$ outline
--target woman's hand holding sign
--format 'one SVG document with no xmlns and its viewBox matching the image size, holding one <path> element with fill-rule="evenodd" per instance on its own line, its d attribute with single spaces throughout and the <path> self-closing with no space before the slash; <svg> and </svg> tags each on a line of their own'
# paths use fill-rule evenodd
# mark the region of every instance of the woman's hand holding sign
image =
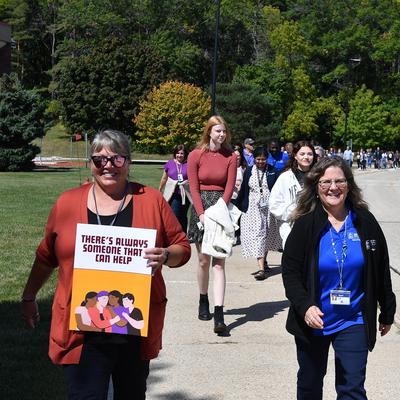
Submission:
<svg viewBox="0 0 400 400">
<path fill-rule="evenodd" d="M 152 268 L 152 275 L 154 276 L 155 272 L 164 264 L 166 264 L 169 258 L 169 251 L 167 248 L 153 247 L 155 248 L 150 248 L 144 249 L 144 254 L 145 254 L 143 258 L 148 260 L 147 266 Z"/>
<path fill-rule="evenodd" d="M 152 268 L 152 276 L 162 265 L 166 265 L 170 267 L 174 267 L 179 265 L 180 261 L 184 255 L 184 251 L 181 246 L 173 244 L 165 248 L 157 247 L 144 249 L 144 256 L 143 258 L 148 260 L 148 264 L 147 266 Z"/>
</svg>

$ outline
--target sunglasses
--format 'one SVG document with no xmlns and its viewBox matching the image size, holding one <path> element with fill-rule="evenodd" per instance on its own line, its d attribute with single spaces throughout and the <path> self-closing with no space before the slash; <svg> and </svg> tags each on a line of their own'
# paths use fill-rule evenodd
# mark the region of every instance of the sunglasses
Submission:
<svg viewBox="0 0 400 400">
<path fill-rule="evenodd" d="M 110 161 L 113 166 L 118 168 L 122 167 L 125 163 L 127 159 L 127 156 L 117 155 L 106 157 L 108 156 L 92 156 L 91 159 L 96 168 L 100 168 L 105 167 L 108 162 Z"/>
</svg>

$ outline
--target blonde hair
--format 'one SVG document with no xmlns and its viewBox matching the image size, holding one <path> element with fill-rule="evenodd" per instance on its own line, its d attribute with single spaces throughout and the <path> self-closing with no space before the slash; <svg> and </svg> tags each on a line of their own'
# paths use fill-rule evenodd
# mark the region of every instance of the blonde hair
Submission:
<svg viewBox="0 0 400 400">
<path fill-rule="evenodd" d="M 198 142 L 197 148 L 203 151 L 208 151 L 209 149 L 210 137 L 210 133 L 213 126 L 218 125 L 224 125 L 226 129 L 226 137 L 224 142 L 222 143 L 221 148 L 231 151 L 231 144 L 230 146 L 231 138 L 231 132 L 229 127 L 226 122 L 220 115 L 215 115 L 210 117 L 208 121 L 203 130 L 203 133 L 199 143 Z"/>
</svg>

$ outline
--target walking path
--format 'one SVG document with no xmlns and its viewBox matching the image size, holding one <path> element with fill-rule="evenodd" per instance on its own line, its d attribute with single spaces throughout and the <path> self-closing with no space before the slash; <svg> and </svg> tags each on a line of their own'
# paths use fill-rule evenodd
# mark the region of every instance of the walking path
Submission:
<svg viewBox="0 0 400 400">
<path fill-rule="evenodd" d="M 269 263 L 273 268 L 270 276 L 266 281 L 258 282 L 249 274 L 257 269 L 255 261 L 242 259 L 239 247 L 235 247 L 233 256 L 227 262 L 227 286 L 225 310 L 225 318 L 230 330 L 229 336 L 219 337 L 212 332 L 213 321 L 198 321 L 197 316 L 198 290 L 196 280 L 196 253 L 194 247 L 191 262 L 179 269 L 164 269 L 169 299 L 164 334 L 164 348 L 158 359 L 151 362 L 151 372 L 148 384 L 148 400 L 253 400 L 264 399 L 295 400 L 297 365 L 293 338 L 284 329 L 289 304 L 285 297 L 280 272 L 280 253 L 271 253 L 268 257 Z M 381 224 L 388 241 L 392 267 L 400 272 L 400 184 L 400 170 L 368 170 L 356 172 L 358 182 L 371 209 Z M 400 394 L 400 381 L 398 371 L 398 362 L 400 353 L 400 318 L 397 318 L 399 327 L 394 327 L 384 339 L 379 337 L 374 351 L 370 353 L 367 372 L 367 392 L 370 400 L 398 399 Z M 325 381 L 325 399 L 335 399 L 334 385 L 333 356 L 331 352 L 328 371 Z M 394 289 L 400 302 L 400 276 L 393 270 L 392 275 Z"/>
</svg>

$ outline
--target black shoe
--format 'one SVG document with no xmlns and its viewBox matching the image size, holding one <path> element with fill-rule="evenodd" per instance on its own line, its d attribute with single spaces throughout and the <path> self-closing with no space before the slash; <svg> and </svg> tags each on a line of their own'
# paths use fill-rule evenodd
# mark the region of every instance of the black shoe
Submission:
<svg viewBox="0 0 400 400">
<path fill-rule="evenodd" d="M 227 327 L 225 323 L 223 322 L 215 322 L 214 327 L 214 333 L 221 334 L 225 333 L 227 329 Z"/>
<path fill-rule="evenodd" d="M 209 308 L 209 304 L 208 295 L 206 294 L 204 295 L 200 294 L 199 306 L 198 311 L 198 316 L 199 320 L 207 321 L 212 319 L 212 315 L 210 313 Z"/>
<path fill-rule="evenodd" d="M 265 270 L 259 270 L 254 276 L 255 279 L 261 281 L 266 279 L 267 278 L 267 274 Z"/>
<path fill-rule="evenodd" d="M 227 328 L 226 324 L 224 322 L 223 310 L 223 306 L 215 306 L 214 311 L 214 333 L 221 334 L 226 332 Z"/>
</svg>

